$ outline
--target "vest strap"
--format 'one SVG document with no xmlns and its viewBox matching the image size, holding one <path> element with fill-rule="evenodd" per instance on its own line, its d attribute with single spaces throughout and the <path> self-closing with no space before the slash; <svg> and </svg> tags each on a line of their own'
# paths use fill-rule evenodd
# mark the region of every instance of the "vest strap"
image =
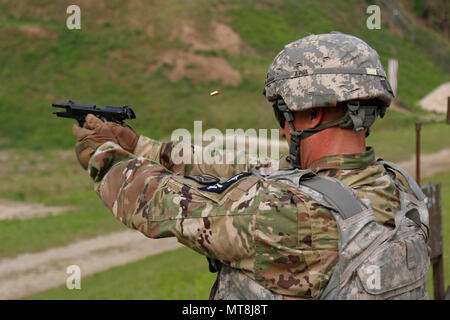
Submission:
<svg viewBox="0 0 450 320">
<path fill-rule="evenodd" d="M 301 180 L 300 184 L 316 191 L 324 196 L 325 200 L 329 203 L 334 206 L 344 220 L 350 218 L 359 213 L 365 210 L 360 201 L 354 196 L 352 192 L 337 182 L 333 179 L 327 179 L 323 177 L 319 176 L 314 176 L 313 178 L 306 180 Z"/>
</svg>

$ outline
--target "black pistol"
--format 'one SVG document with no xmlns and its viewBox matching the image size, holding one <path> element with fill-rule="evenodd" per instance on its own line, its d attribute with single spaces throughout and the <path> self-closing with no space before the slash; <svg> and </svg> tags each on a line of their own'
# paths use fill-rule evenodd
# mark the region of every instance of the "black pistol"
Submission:
<svg viewBox="0 0 450 320">
<path fill-rule="evenodd" d="M 97 108 L 96 105 L 86 104 L 78 104 L 74 102 L 69 100 L 68 102 L 53 102 L 52 107 L 60 108 L 64 108 L 66 111 L 57 111 L 53 110 L 52 113 L 60 117 L 76 119 L 81 127 L 84 125 L 86 116 L 89 114 L 93 114 L 94 115 L 103 121 L 107 121 L 114 122 L 119 124 L 123 124 L 124 120 L 129 119 L 135 119 L 136 117 L 134 111 L 130 107 L 126 106 L 119 107 L 117 106 L 107 106 L 104 108 Z"/>
</svg>

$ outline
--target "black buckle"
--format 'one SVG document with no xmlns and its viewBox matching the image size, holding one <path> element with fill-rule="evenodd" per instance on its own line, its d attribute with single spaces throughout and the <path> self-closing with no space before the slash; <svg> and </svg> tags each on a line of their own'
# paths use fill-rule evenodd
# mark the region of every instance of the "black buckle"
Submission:
<svg viewBox="0 0 450 320">
<path fill-rule="evenodd" d="M 347 102 L 347 106 L 349 110 L 352 114 L 357 114 L 360 106 L 360 103 L 357 99 L 356 101 L 352 100 L 354 101 L 349 101 Z"/>
<path fill-rule="evenodd" d="M 291 133 L 290 145 L 289 152 L 290 152 L 289 156 L 289 160 L 294 167 L 296 167 L 301 168 L 300 151 L 300 135 L 304 132 L 295 131 Z"/>
<path fill-rule="evenodd" d="M 280 125 L 281 128 L 284 128 L 284 124 L 286 120 L 284 116 L 282 111 L 278 109 L 278 108 L 276 101 L 273 105 L 274 113 L 277 120 Z"/>
</svg>

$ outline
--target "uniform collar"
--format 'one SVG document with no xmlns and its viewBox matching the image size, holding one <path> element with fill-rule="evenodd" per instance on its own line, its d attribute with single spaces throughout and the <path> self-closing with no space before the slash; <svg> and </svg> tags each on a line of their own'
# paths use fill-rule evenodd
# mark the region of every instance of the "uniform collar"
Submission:
<svg viewBox="0 0 450 320">
<path fill-rule="evenodd" d="M 374 149 L 371 147 L 367 147 L 365 152 L 350 154 L 346 154 L 332 155 L 321 158 L 314 161 L 310 164 L 309 169 L 316 173 L 322 170 L 329 169 L 351 170 L 364 168 L 370 165 L 375 162 L 375 158 Z"/>
</svg>

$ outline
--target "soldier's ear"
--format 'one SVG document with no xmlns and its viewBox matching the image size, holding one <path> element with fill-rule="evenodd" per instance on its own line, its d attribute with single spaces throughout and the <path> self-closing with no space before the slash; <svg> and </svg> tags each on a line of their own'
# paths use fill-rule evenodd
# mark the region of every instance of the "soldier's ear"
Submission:
<svg viewBox="0 0 450 320">
<path fill-rule="evenodd" d="M 313 126 L 314 127 L 318 125 L 322 122 L 324 111 L 323 113 L 323 108 L 313 108 L 315 109 L 311 109 L 310 118 L 310 120 Z"/>
</svg>

